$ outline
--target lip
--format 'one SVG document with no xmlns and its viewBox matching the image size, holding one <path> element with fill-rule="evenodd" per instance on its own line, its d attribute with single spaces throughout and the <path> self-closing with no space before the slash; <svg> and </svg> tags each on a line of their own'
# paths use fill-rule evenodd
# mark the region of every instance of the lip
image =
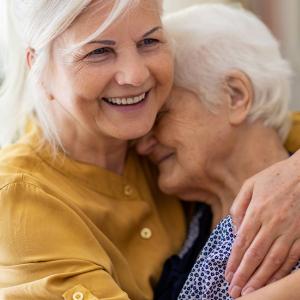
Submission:
<svg viewBox="0 0 300 300">
<path fill-rule="evenodd" d="M 128 105 L 120 105 L 108 102 L 102 98 L 100 101 L 102 101 L 111 108 L 121 113 L 128 113 L 136 111 L 144 108 L 148 102 L 149 96 L 151 89 L 147 91 L 139 94 L 128 96 L 122 96 L 122 98 L 130 98 L 134 97 L 139 96 L 145 93 L 146 94 L 144 99 L 141 101 L 140 102 Z"/>
<path fill-rule="evenodd" d="M 134 94 L 126 95 L 111 97 L 104 97 L 105 99 L 110 98 L 132 98 L 140 96 L 147 93 L 147 91 L 148 93 L 150 89 L 145 91 L 144 91 L 140 93 Z"/>
<path fill-rule="evenodd" d="M 168 154 L 158 159 L 157 162 L 158 166 L 160 164 L 175 154 L 173 153 L 169 153 L 171 154 Z"/>
</svg>

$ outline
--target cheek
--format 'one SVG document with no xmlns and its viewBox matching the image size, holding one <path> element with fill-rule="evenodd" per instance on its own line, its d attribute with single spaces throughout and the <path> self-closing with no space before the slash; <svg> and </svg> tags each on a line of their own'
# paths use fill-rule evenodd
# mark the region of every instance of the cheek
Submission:
<svg viewBox="0 0 300 300">
<path fill-rule="evenodd" d="M 93 100 L 101 98 L 104 96 L 103 93 L 110 80 L 109 75 L 111 70 L 102 68 L 96 65 L 94 66 L 87 66 L 82 64 L 73 69 L 63 68 L 59 68 L 54 76 L 56 84 L 54 86 L 57 94 L 64 98 L 68 97 L 67 98 L 73 101 L 73 100 L 81 98 L 82 99 L 87 99 Z"/>
<path fill-rule="evenodd" d="M 74 89 L 73 92 L 83 98 L 90 99 L 99 99 L 104 97 L 104 92 L 106 87 L 109 83 L 109 74 L 108 72 L 96 67 L 92 67 L 88 71 L 87 69 L 83 70 L 79 73 L 72 76 L 71 77 L 72 82 L 71 83 Z M 105 76 L 102 75 L 105 74 Z"/>
<path fill-rule="evenodd" d="M 165 59 L 160 63 L 158 71 L 158 76 L 159 76 L 162 83 L 168 87 L 167 95 L 169 93 L 173 82 L 174 70 L 173 60 L 171 56 L 168 56 L 167 59 Z"/>
<path fill-rule="evenodd" d="M 150 71 L 153 75 L 157 83 L 157 88 L 163 89 L 163 92 L 165 96 L 166 94 L 165 99 L 169 92 L 170 92 L 173 80 L 174 70 L 173 61 L 171 53 L 165 53 L 162 55 L 158 56 L 153 59 L 150 69 Z"/>
</svg>

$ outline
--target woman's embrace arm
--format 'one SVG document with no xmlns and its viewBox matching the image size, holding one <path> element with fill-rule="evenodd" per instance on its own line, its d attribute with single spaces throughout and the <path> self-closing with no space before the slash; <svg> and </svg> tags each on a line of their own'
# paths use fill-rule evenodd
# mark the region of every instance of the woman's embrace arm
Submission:
<svg viewBox="0 0 300 300">
<path fill-rule="evenodd" d="M 265 278 L 271 277 L 268 281 L 268 283 L 288 275 L 300 257 L 300 220 L 298 216 L 300 209 L 300 152 L 298 151 L 289 158 L 270 167 L 247 180 L 241 189 L 231 209 L 231 215 L 234 223 L 238 230 L 238 234 L 233 247 L 228 263 L 226 273 L 227 279 L 231 281 L 231 286 L 244 286 L 243 293 L 249 288 L 257 289 L 263 286 L 266 282 Z M 234 276 L 230 275 L 230 273 L 234 273 Z M 256 269 L 260 264 L 260 268 Z"/>
<path fill-rule="evenodd" d="M 249 294 L 242 297 L 243 300 L 267 300 L 265 299 L 278 300 L 286 299 L 293 300 L 299 300 L 300 288 L 299 282 L 300 280 L 300 270 L 297 271 L 280 280 L 254 292 Z"/>
</svg>

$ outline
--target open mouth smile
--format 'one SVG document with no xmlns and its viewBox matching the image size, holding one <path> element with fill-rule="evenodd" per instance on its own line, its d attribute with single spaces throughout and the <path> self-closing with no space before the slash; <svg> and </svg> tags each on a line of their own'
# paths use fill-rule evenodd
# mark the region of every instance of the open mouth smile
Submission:
<svg viewBox="0 0 300 300">
<path fill-rule="evenodd" d="M 126 98 L 103 98 L 105 101 L 115 105 L 131 105 L 136 104 L 144 100 L 146 96 L 147 93 L 143 93 L 142 95 L 134 97 Z"/>
</svg>

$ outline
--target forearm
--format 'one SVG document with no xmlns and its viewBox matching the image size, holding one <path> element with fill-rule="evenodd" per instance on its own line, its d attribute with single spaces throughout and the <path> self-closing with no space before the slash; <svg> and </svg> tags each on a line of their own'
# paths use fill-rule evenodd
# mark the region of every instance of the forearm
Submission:
<svg viewBox="0 0 300 300">
<path fill-rule="evenodd" d="M 296 300 L 300 299 L 300 270 L 297 271 L 289 275 L 284 278 L 277 281 L 258 290 L 254 292 L 241 297 L 244 300 L 281 300 L 283 299 Z"/>
</svg>

